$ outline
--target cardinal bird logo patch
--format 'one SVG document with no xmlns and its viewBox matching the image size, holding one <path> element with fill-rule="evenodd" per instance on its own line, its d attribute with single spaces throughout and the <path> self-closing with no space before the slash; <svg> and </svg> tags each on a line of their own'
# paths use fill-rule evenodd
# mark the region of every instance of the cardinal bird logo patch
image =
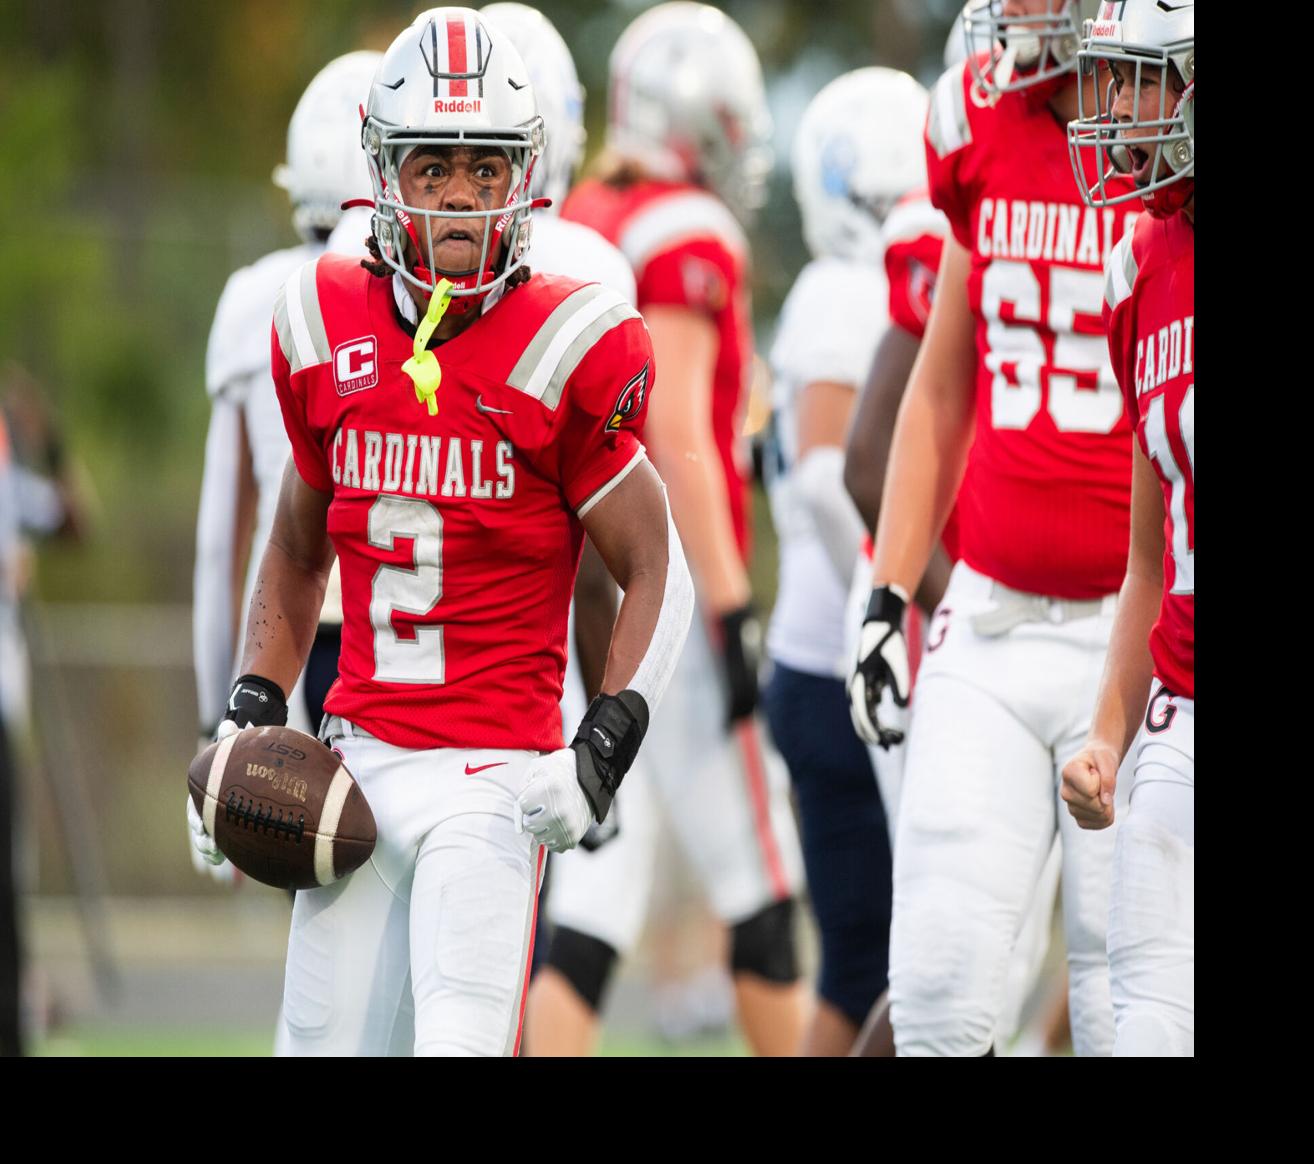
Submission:
<svg viewBox="0 0 1314 1164">
<path fill-rule="evenodd" d="M 618 431 L 622 424 L 638 415 L 643 409 L 647 394 L 650 366 L 650 362 L 624 386 L 614 406 L 612 413 L 605 426 L 605 431 Z"/>
</svg>

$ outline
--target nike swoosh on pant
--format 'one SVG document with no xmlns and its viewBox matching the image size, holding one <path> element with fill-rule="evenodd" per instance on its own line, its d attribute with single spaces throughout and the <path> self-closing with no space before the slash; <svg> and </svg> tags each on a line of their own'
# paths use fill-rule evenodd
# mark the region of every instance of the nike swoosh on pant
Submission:
<svg viewBox="0 0 1314 1164">
<path fill-rule="evenodd" d="M 473 775 L 479 773 L 496 766 L 503 766 L 508 762 L 496 762 L 476 767 L 472 767 L 467 763 L 465 767 L 465 775 Z"/>
</svg>

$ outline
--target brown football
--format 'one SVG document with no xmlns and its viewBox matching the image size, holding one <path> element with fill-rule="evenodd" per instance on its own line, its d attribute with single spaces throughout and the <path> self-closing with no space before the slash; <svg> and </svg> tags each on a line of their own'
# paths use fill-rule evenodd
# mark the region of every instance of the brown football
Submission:
<svg viewBox="0 0 1314 1164">
<path fill-rule="evenodd" d="M 369 859 L 376 841 L 376 824 L 362 792 L 338 756 L 310 735 L 283 726 L 245 729 L 207 747 L 188 767 L 188 792 L 207 829 L 225 856 L 244 874 L 275 888 L 307 889 L 328 884 L 352 872 Z"/>
</svg>

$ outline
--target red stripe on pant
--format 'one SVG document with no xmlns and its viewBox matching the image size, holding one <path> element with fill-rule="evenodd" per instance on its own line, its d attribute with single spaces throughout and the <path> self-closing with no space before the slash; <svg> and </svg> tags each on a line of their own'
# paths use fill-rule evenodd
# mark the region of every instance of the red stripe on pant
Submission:
<svg viewBox="0 0 1314 1164">
<path fill-rule="evenodd" d="M 464 17 L 449 17 L 447 23 L 448 49 L 448 67 L 451 74 L 467 72 L 467 47 L 465 21 Z M 468 96 L 468 82 L 464 80 L 454 80 L 449 83 L 449 93 L 451 97 Z"/>
<path fill-rule="evenodd" d="M 734 729 L 744 763 L 744 768 L 756 833 L 762 850 L 775 901 L 782 901 L 790 896 L 790 888 L 770 819 L 769 796 L 764 763 L 754 721 L 751 717 L 737 723 Z"/>
<path fill-rule="evenodd" d="M 537 862 L 532 915 L 529 930 L 529 937 L 521 984 L 517 1031 L 514 1045 L 513 1056 L 518 1057 L 523 1034 L 524 1018 L 527 1000 L 527 989 L 535 942 L 537 915 L 539 904 L 539 896 L 547 850 L 540 845 Z"/>
</svg>

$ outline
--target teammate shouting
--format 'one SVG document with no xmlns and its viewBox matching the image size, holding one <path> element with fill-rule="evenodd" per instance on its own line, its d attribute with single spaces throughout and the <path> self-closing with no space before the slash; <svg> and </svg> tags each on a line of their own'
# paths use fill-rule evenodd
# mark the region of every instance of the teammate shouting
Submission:
<svg viewBox="0 0 1314 1164">
<path fill-rule="evenodd" d="M 1103 3 L 1080 53 L 1083 69 L 1110 76 L 1110 84 L 1068 129 L 1078 183 L 1093 207 L 1111 206 L 1140 195 L 1147 210 L 1108 261 L 1105 311 L 1111 359 L 1137 430 L 1132 481 L 1130 552 L 1099 699 L 1085 748 L 1064 767 L 1063 799 L 1082 828 L 1105 829 L 1114 819 L 1113 795 L 1119 763 L 1136 739 L 1130 804 L 1116 845 L 1109 937 L 1117 1055 L 1194 1055 L 1194 4 Z M 1106 169 L 1131 175 L 1137 191 L 1120 193 L 1102 178 Z M 1100 180 L 1088 193 L 1086 157 L 1093 153 Z"/>
</svg>

